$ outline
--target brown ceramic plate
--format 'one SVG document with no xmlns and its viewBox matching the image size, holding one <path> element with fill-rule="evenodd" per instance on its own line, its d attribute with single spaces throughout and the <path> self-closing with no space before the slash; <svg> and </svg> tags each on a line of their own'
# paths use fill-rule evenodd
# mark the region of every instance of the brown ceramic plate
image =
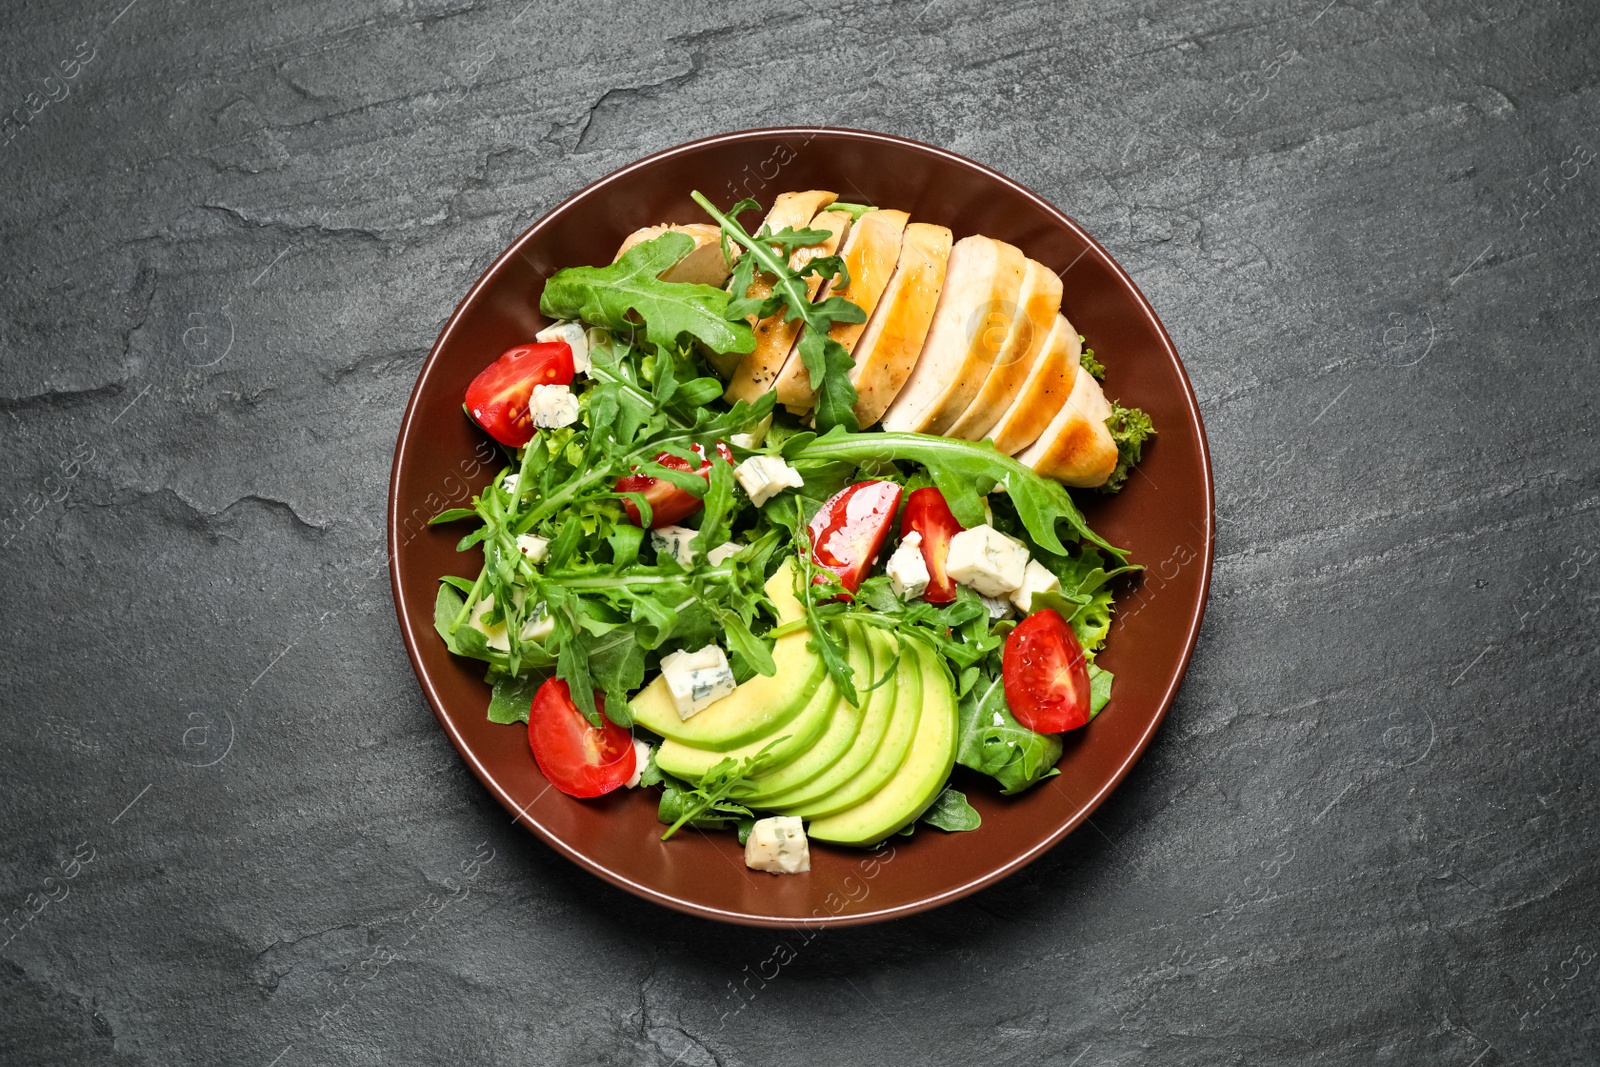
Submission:
<svg viewBox="0 0 1600 1067">
<path fill-rule="evenodd" d="M 960 156 L 912 141 L 856 130 L 793 128 L 724 134 L 657 153 L 601 179 L 555 208 L 516 240 L 472 287 L 437 340 L 421 371 L 402 422 L 392 473 L 388 518 L 393 590 L 402 634 L 428 701 L 470 768 L 508 810 L 571 860 L 640 897 L 693 914 L 750 925 L 858 924 L 902 916 L 955 900 L 1022 868 L 1082 822 L 1126 775 L 1159 726 L 1179 686 L 1196 640 L 1208 587 L 1214 543 L 1212 479 L 1199 410 L 1179 357 L 1150 305 L 1110 255 L 1065 214 L 1021 185 Z M 1141 585 L 1124 591 L 1102 664 L 1117 674 L 1113 699 L 1096 721 L 1069 738 L 1058 776 L 1016 798 L 1000 798 L 991 780 L 974 775 L 966 791 L 984 819 L 979 831 L 955 835 L 925 828 L 874 853 L 816 845 L 810 874 L 780 877 L 745 870 L 735 835 L 686 833 L 662 844 L 654 791 L 622 791 L 597 800 L 576 800 L 548 787 L 530 755 L 525 728 L 490 724 L 482 664 L 451 657 L 431 626 L 439 575 L 475 576 L 481 559 L 454 551 L 461 529 L 425 527 L 427 517 L 483 486 L 494 472 L 487 440 L 461 412 L 463 392 L 475 374 L 506 348 L 527 341 L 547 323 L 537 310 L 544 277 L 566 266 L 608 263 L 625 234 L 651 223 L 704 221 L 688 194 L 697 188 L 724 207 L 747 194 L 768 205 L 777 192 L 808 188 L 835 189 L 843 199 L 908 210 L 913 218 L 1008 241 L 1065 276 L 1064 311 L 1109 368 L 1107 393 L 1149 411 L 1160 433 L 1124 492 L 1107 500 L 1081 494 L 1093 527 L 1149 568 Z"/>
</svg>

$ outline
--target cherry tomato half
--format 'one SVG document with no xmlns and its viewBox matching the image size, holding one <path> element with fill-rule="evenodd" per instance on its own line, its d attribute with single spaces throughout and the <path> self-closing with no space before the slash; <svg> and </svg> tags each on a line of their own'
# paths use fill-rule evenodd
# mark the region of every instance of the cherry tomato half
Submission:
<svg viewBox="0 0 1600 1067">
<path fill-rule="evenodd" d="M 596 692 L 596 702 L 602 712 L 603 728 L 592 728 L 573 702 L 566 681 L 552 678 L 542 684 L 534 696 L 530 710 L 529 735 L 531 749 L 541 771 L 550 783 L 563 792 L 574 797 L 593 797 L 607 793 L 625 784 L 632 776 L 636 767 L 636 756 L 630 733 L 604 717 L 603 697 Z"/>
<path fill-rule="evenodd" d="M 901 537 L 913 532 L 921 536 L 920 548 L 930 579 L 922 598 L 931 603 L 949 603 L 956 599 L 956 583 L 947 573 L 947 560 L 951 538 L 964 529 L 951 512 L 942 494 L 937 488 L 927 487 L 915 490 L 908 496 L 901 527 Z"/>
<path fill-rule="evenodd" d="M 1086 725 L 1090 716 L 1090 690 L 1084 649 L 1070 626 L 1057 611 L 1046 609 L 1027 616 L 1005 640 L 1002 668 L 1005 695 L 1012 714 L 1025 726 L 1040 733 L 1058 733 Z"/>
<path fill-rule="evenodd" d="M 816 565 L 835 574 L 848 593 L 855 593 L 882 547 L 899 502 L 901 487 L 895 483 L 883 481 L 866 481 L 854 485 L 838 493 L 823 504 L 809 524 L 813 558 Z"/>
<path fill-rule="evenodd" d="M 703 507 L 703 499 L 665 480 L 641 474 L 630 474 L 618 480 L 615 488 L 618 493 L 641 493 L 652 509 L 650 528 L 654 529 L 675 524 Z M 655 462 L 666 468 L 688 472 L 692 469 L 690 463 L 676 456 L 663 452 L 657 456 Z M 633 499 L 624 498 L 623 504 L 631 522 L 637 525 L 641 524 L 641 514 Z M 725 443 L 719 441 L 716 447 L 719 455 L 731 465 L 734 461 L 731 451 Z M 708 481 L 712 462 L 704 457 L 697 472 Z M 691 447 L 696 456 L 705 457 L 704 449 L 697 444 Z"/>
<path fill-rule="evenodd" d="M 468 412 L 479 425 L 500 443 L 519 448 L 532 438 L 534 431 L 529 403 L 535 385 L 570 384 L 574 376 L 573 351 L 565 341 L 514 346 L 478 374 L 467 389 L 465 399 Z"/>
</svg>

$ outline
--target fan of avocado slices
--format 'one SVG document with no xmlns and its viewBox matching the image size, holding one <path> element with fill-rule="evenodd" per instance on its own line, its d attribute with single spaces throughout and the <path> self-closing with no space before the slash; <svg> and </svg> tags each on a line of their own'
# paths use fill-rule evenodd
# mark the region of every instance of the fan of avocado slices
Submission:
<svg viewBox="0 0 1600 1067">
<path fill-rule="evenodd" d="M 692 238 L 673 230 L 634 245 L 613 265 L 564 269 L 547 280 L 540 305 L 545 316 L 585 328 L 588 366 L 572 382 L 579 417 L 566 427 L 536 430 L 468 507 L 442 512 L 433 523 L 474 522 L 458 550 L 482 550 L 483 566 L 474 579 L 444 576 L 437 595 L 435 628 L 452 653 L 486 662 L 491 721 L 527 722 L 534 693 L 551 676 L 565 681 L 578 711 L 596 728 L 606 719 L 650 743 L 632 784 L 658 788 L 665 838 L 685 826 L 738 830 L 742 842 L 758 812 L 801 816 L 813 840 L 868 846 L 922 823 L 950 832 L 977 829 L 980 817 L 949 779 L 956 763 L 992 778 L 1009 795 L 1057 774 L 1062 737 L 1029 730 L 1011 713 L 1002 679 L 1002 646 L 1018 620 L 1002 604 L 960 584 L 948 604 L 909 596 L 874 562 L 851 595 L 814 556 L 807 524 L 828 499 L 863 479 L 938 490 L 962 528 L 986 524 L 1021 543 L 1055 581 L 1032 596 L 1031 611 L 1053 608 L 1068 622 L 1088 656 L 1092 718 L 1109 700 L 1113 676 L 1093 663 L 1111 628 L 1115 580 L 1140 568 L 1090 529 L 1066 489 L 984 442 L 856 428 L 850 356 L 826 335 L 833 322 L 862 322 L 863 310 L 839 298 L 811 302 L 802 277 L 844 275 L 840 257 L 818 257 L 796 272 L 788 256 L 823 236 L 808 229 L 750 235 L 737 220 L 753 201 L 719 212 L 695 194 L 721 230 L 739 294 L 757 269 L 774 280 L 770 295 L 759 302 L 713 286 L 661 280 L 660 275 L 694 250 Z M 751 322 L 774 313 L 804 321 L 800 353 L 818 399 L 811 426 L 774 407 L 774 393 L 729 405 L 708 357 L 750 352 L 756 344 Z M 731 691 L 686 717 L 661 661 L 715 645 L 725 651 Z M 643 475 L 697 498 L 692 512 L 666 531 L 646 529 L 651 502 L 634 488 Z M 1112 484 L 1120 487 L 1151 428 L 1145 413 L 1115 405 L 1109 424 L 1123 455 Z M 737 470 L 754 458 L 792 475 L 779 492 L 751 495 Z"/>
</svg>

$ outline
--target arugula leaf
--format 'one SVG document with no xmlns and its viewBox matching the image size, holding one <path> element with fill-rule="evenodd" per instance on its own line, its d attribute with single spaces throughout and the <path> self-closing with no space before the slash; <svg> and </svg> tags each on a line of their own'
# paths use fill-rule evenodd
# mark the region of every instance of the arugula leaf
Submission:
<svg viewBox="0 0 1600 1067">
<path fill-rule="evenodd" d="M 960 701 L 958 710 L 959 732 L 957 762 L 994 778 L 1002 785 L 1002 794 L 1013 795 L 1044 779 L 1059 774 L 1055 764 L 1061 757 L 1063 746 L 1060 736 L 1040 734 L 1026 728 L 1013 717 L 1005 700 L 1002 678 L 996 668 L 983 686 L 976 686 Z"/>
<path fill-rule="evenodd" d="M 733 280 L 733 292 L 746 293 L 757 267 L 775 280 L 770 295 L 752 305 L 751 299 L 735 300 L 724 313 L 740 319 L 749 314 L 771 316 L 781 308 L 787 321 L 803 323 L 798 350 L 816 398 L 814 414 L 817 427 L 825 432 L 837 426 L 853 432 L 859 427 L 853 409 L 858 397 L 848 375 L 854 364 L 849 353 L 828 333 L 834 324 L 866 322 L 865 310 L 842 297 L 830 297 L 814 303 L 804 278 L 809 274 L 825 279 L 838 276 L 841 289 L 849 284 L 848 273 L 840 256 L 814 257 L 797 270 L 773 251 L 775 243 L 787 252 L 803 237 L 806 245 L 816 244 L 826 236 L 820 231 L 785 231 L 753 238 L 735 218 L 742 211 L 756 206 L 754 201 L 742 201 L 723 215 L 697 190 L 690 195 L 717 223 L 725 238 L 745 248 Z"/>
<path fill-rule="evenodd" d="M 948 784 L 930 806 L 920 817 L 920 821 L 946 831 L 961 832 L 976 830 L 981 824 L 981 816 L 968 802 L 965 795 Z"/>
<path fill-rule="evenodd" d="M 840 202 L 836 202 L 829 206 L 828 210 L 846 213 L 850 215 L 853 222 L 858 221 L 865 214 L 879 210 L 879 208 L 873 205 Z"/>
<path fill-rule="evenodd" d="M 455 637 L 455 633 L 458 627 L 458 618 L 462 612 L 465 602 L 463 598 L 451 583 L 442 583 L 436 595 L 435 618 L 434 623 L 436 631 L 453 654 L 462 655 Z"/>
<path fill-rule="evenodd" d="M 541 674 L 520 676 L 501 675 L 493 683 L 487 714 L 490 721 L 499 724 L 528 723 L 532 701 L 536 692 L 547 678 Z"/>
<path fill-rule="evenodd" d="M 958 522 L 969 528 L 985 522 L 982 497 L 998 486 L 1003 486 L 1033 542 L 1051 552 L 1065 556 L 1067 549 L 1056 529 L 1064 521 L 1075 539 L 1090 541 L 1125 562 L 1127 555 L 1091 530 L 1065 488 L 996 450 L 990 441 L 974 442 L 908 433 L 877 432 L 851 433 L 837 428 L 807 444 L 791 462 L 804 463 L 912 461 L 926 466 Z"/>
<path fill-rule="evenodd" d="M 1148 414 L 1138 408 L 1127 408 L 1112 400 L 1112 415 L 1105 421 L 1118 448 L 1119 460 L 1112 474 L 1100 488 L 1104 493 L 1116 493 L 1125 485 L 1133 467 L 1141 458 L 1143 445 L 1148 438 L 1155 435 L 1156 431 Z"/>
<path fill-rule="evenodd" d="M 728 799 L 739 787 L 747 785 L 766 763 L 773 748 L 787 737 L 776 740 L 755 754 L 740 762 L 729 756 L 711 767 L 702 778 L 699 787 L 693 787 L 669 778 L 658 810 L 658 821 L 671 824 L 660 840 L 669 840 L 684 824 L 705 825 L 721 825 L 732 818 L 753 816 L 751 810 Z"/>
<path fill-rule="evenodd" d="M 812 635 L 809 645 L 821 658 L 828 674 L 842 696 L 853 706 L 860 706 L 861 701 L 856 688 L 845 645 L 832 630 L 829 616 L 840 616 L 846 609 L 839 599 L 844 591 L 833 574 L 816 569 L 800 500 L 796 500 L 794 511 L 799 520 L 793 529 L 799 560 L 797 581 L 807 627 Z"/>
<path fill-rule="evenodd" d="M 685 233 L 671 231 L 633 246 L 616 262 L 604 267 L 572 267 L 559 271 L 546 281 L 540 303 L 541 312 L 553 318 L 579 320 L 617 332 L 634 331 L 642 318 L 646 341 L 662 348 L 673 347 L 681 336 L 690 335 L 718 353 L 748 353 L 756 347 L 753 331 L 744 322 L 731 322 L 723 315 L 729 300 L 728 292 L 708 285 L 662 281 L 658 276 L 694 250 L 694 240 Z"/>
<path fill-rule="evenodd" d="M 649 745 L 646 765 L 640 772 L 640 776 L 637 785 L 641 788 L 654 786 L 663 784 L 668 778 L 657 764 L 656 758 L 659 746 L 655 745 Z"/>
<path fill-rule="evenodd" d="M 865 311 L 839 297 L 831 297 L 823 305 L 838 303 L 854 310 L 855 314 L 830 314 L 825 325 L 818 326 L 815 321 L 822 321 L 824 312 L 802 314 L 807 324 L 800 336 L 797 351 L 808 374 L 808 383 L 816 397 L 813 412 L 816 425 L 824 431 L 837 427 L 854 432 L 860 425 L 853 410 L 859 395 L 848 377 L 855 364 L 849 352 L 826 331 L 833 321 L 856 323 L 865 321 Z M 791 309 L 790 318 L 796 318 Z"/>
<path fill-rule="evenodd" d="M 598 681 L 605 696 L 607 717 L 620 726 L 627 727 L 633 725 L 628 696 L 643 685 L 645 670 L 645 652 L 635 632 L 630 627 L 620 626 L 610 633 L 594 638 L 588 643 L 589 671 Z"/>
<path fill-rule="evenodd" d="M 1090 662 L 1088 669 L 1090 684 L 1090 720 L 1094 719 L 1110 700 L 1114 674 Z"/>
<path fill-rule="evenodd" d="M 658 821 L 669 826 L 661 839 L 667 840 L 686 824 L 702 829 L 720 829 L 742 817 L 753 817 L 749 809 L 728 800 L 710 801 L 689 784 L 665 776 L 661 798 L 658 804 Z"/>
</svg>

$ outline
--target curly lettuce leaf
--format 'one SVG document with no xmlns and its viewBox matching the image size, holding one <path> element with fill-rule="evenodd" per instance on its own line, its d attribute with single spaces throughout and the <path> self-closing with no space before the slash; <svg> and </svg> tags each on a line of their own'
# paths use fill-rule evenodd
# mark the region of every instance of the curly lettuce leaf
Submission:
<svg viewBox="0 0 1600 1067">
<path fill-rule="evenodd" d="M 1137 408 L 1127 408 L 1113 400 L 1111 416 L 1105 421 L 1117 446 L 1119 456 L 1117 465 L 1110 476 L 1101 488 L 1105 493 L 1115 493 L 1124 486 L 1133 468 L 1140 460 L 1144 442 L 1156 434 L 1152 421 L 1147 413 Z"/>
<path fill-rule="evenodd" d="M 1098 359 L 1093 349 L 1085 347 L 1081 351 L 1079 367 L 1096 379 L 1103 382 L 1106 375 L 1105 369 Z M 1080 344 L 1084 341 L 1084 337 L 1079 335 Z"/>
</svg>

